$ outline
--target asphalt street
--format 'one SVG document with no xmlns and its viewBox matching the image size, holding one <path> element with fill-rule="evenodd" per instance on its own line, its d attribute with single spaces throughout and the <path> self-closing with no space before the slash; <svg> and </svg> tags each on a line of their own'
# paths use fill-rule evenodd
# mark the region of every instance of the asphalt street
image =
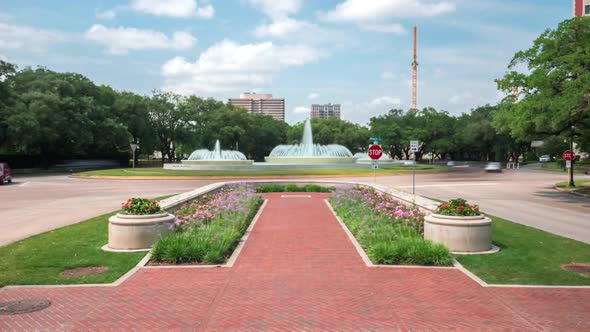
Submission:
<svg viewBox="0 0 590 332">
<path fill-rule="evenodd" d="M 481 169 L 457 168 L 457 172 L 438 174 L 416 174 L 416 194 L 432 198 L 445 199 L 462 197 L 480 206 L 484 212 L 571 238 L 590 243 L 590 198 L 576 196 L 553 189 L 553 183 L 565 180 L 565 174 L 524 169 L 505 171 L 501 173 L 485 173 Z M 37 234 L 114 211 L 129 197 L 156 197 L 185 192 L 218 180 L 107 180 L 70 178 L 65 175 L 51 175 L 45 176 L 15 177 L 12 185 L 0 187 L 0 246 Z M 412 192 L 412 175 L 400 175 L 376 177 L 377 183 Z M 344 178 L 333 177 L 340 180 L 350 179 L 355 181 L 372 182 L 373 177 Z M 578 179 L 590 179 L 588 175 L 578 175 Z"/>
</svg>

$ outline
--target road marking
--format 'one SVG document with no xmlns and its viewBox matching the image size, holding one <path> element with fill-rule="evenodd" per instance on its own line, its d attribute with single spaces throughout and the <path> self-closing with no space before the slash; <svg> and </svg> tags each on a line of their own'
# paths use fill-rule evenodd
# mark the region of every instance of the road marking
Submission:
<svg viewBox="0 0 590 332">
<path fill-rule="evenodd" d="M 422 185 L 418 185 L 414 186 L 417 188 L 432 187 L 445 187 L 466 186 L 489 186 L 496 185 L 499 183 L 487 182 L 481 182 L 479 183 L 457 183 L 447 184 L 449 183 L 441 184 L 434 184 Z M 396 186 L 394 187 L 401 188 L 413 188 L 411 187 L 413 186 L 410 185 L 406 186 Z"/>
</svg>

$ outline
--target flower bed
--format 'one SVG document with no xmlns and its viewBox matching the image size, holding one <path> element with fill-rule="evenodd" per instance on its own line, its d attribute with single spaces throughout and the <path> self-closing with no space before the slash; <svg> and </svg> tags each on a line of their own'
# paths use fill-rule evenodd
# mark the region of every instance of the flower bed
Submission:
<svg viewBox="0 0 590 332">
<path fill-rule="evenodd" d="M 346 186 L 336 189 L 332 194 L 330 202 L 337 214 L 348 227 L 375 264 L 405 264 L 446 266 L 452 264 L 452 258 L 447 248 L 442 245 L 423 239 L 424 221 L 424 214 L 415 208 L 408 207 L 386 194 L 370 189 Z"/>
<path fill-rule="evenodd" d="M 152 261 L 176 264 L 190 263 L 203 264 L 219 264 L 224 262 L 232 253 L 263 201 L 262 197 L 256 195 L 253 188 L 241 185 L 222 189 L 217 193 L 200 197 L 182 206 L 176 213 L 177 219 L 173 226 L 174 231 L 158 241 L 152 251 Z"/>
</svg>

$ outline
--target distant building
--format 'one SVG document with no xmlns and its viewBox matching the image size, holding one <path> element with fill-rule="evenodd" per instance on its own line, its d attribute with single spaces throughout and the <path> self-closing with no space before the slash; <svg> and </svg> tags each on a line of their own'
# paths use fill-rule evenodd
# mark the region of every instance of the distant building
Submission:
<svg viewBox="0 0 590 332">
<path fill-rule="evenodd" d="M 243 93 L 244 94 L 240 94 L 240 98 L 233 98 L 228 100 L 229 104 L 245 108 L 249 112 L 254 114 L 271 115 L 275 120 L 285 121 L 285 99 L 279 99 L 273 98 L 272 94 Z"/>
<path fill-rule="evenodd" d="M 590 0 L 574 0 L 573 3 L 573 15 L 574 17 L 581 16 L 590 16 Z"/>
<path fill-rule="evenodd" d="M 326 119 L 330 117 L 335 117 L 339 119 L 341 118 L 340 114 L 341 110 L 341 104 L 333 104 L 329 103 L 324 105 L 314 104 L 312 106 L 310 115 L 311 119 Z"/>
</svg>

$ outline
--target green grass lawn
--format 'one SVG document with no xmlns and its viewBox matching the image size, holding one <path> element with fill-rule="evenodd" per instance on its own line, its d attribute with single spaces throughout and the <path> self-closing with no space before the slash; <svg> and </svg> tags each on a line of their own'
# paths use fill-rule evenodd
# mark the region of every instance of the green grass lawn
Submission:
<svg viewBox="0 0 590 332">
<path fill-rule="evenodd" d="M 97 283 L 108 283 L 113 282 L 136 265 L 146 253 L 112 253 L 104 251 L 100 248 L 108 242 L 108 218 L 115 213 L 109 213 L 77 224 L 68 226 L 34 236 L 0 248 L 0 286 L 13 285 L 41 285 L 64 284 Z M 75 278 L 68 278 L 58 275 L 66 269 L 89 266 L 107 266 L 109 270 L 98 275 Z"/>
<path fill-rule="evenodd" d="M 567 171 L 562 168 L 538 168 L 536 169 L 541 170 L 549 172 L 556 172 L 567 173 Z M 574 168 L 574 174 L 584 174 L 585 172 L 585 171 L 578 169 Z"/>
<path fill-rule="evenodd" d="M 576 263 L 590 263 L 590 244 L 584 243 L 549 233 L 499 218 L 490 216 L 493 220 L 493 242 L 503 249 L 498 253 L 486 255 L 456 256 L 457 260 L 469 270 L 485 281 L 491 284 L 527 284 L 550 285 L 590 285 L 590 277 L 584 277 L 579 274 L 561 269 L 561 264 Z"/>
<path fill-rule="evenodd" d="M 576 187 L 570 187 L 569 185 L 569 181 L 560 182 L 555 185 L 559 188 L 577 192 L 578 193 L 589 194 L 590 196 L 590 180 L 575 180 L 574 178 L 575 186 Z"/>
<path fill-rule="evenodd" d="M 0 287 L 11 285 L 43 285 L 64 284 L 109 283 L 113 282 L 131 269 L 144 257 L 147 253 L 119 253 L 105 252 L 100 248 L 108 242 L 108 218 L 119 211 L 115 211 L 73 225 L 67 226 L 27 238 L 0 248 Z M 110 269 L 103 273 L 92 276 L 69 278 L 58 275 L 66 269 L 90 266 L 106 266 Z M 174 195 L 169 195 L 156 198 L 157 201 Z"/>
<path fill-rule="evenodd" d="M 91 176 L 155 176 L 153 177 L 162 176 L 270 176 L 325 175 L 372 175 L 373 171 L 368 164 L 365 168 L 320 169 L 303 169 L 281 170 L 172 170 L 159 168 L 121 169 L 98 170 L 77 173 L 74 175 Z M 413 166 L 400 166 L 386 167 L 386 166 L 376 170 L 376 175 L 383 175 L 407 173 L 412 173 Z M 429 165 L 416 165 L 416 172 L 446 172 L 452 169 L 445 166 Z"/>
</svg>

